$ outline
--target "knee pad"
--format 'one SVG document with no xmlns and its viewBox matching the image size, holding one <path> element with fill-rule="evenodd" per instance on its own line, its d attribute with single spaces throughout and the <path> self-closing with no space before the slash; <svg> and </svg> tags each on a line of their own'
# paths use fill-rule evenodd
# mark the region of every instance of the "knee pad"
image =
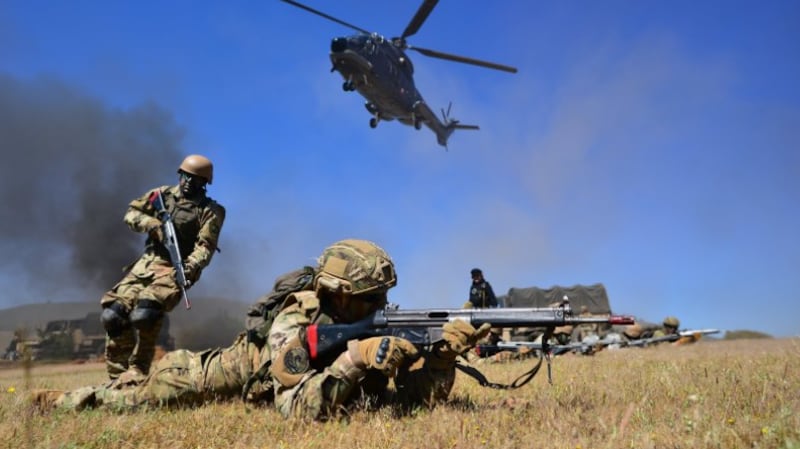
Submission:
<svg viewBox="0 0 800 449">
<path fill-rule="evenodd" d="M 115 337 L 121 334 L 122 331 L 131 325 L 128 314 L 124 307 L 117 302 L 113 302 L 110 306 L 104 308 L 100 316 L 100 320 L 109 337 Z"/>
<path fill-rule="evenodd" d="M 130 314 L 130 319 L 131 323 L 136 329 L 143 330 L 147 330 L 159 325 L 162 318 L 164 317 L 163 306 L 156 301 L 150 300 L 139 300 L 136 307 Z"/>
</svg>

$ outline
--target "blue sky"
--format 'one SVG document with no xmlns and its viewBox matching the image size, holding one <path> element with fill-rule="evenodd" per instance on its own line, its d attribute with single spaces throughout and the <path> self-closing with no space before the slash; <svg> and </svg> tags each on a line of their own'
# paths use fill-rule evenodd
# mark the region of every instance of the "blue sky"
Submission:
<svg viewBox="0 0 800 449">
<path fill-rule="evenodd" d="M 417 86 L 435 111 L 453 101 L 452 116 L 482 129 L 454 133 L 445 152 L 431 132 L 384 121 L 372 131 L 360 95 L 342 92 L 340 75 L 329 72 L 328 48 L 331 37 L 351 34 L 348 29 L 278 1 L 179 2 L 47 2 L 11 0 L 0 3 L 0 76 L 31 89 L 53 81 L 117 114 L 155 103 L 182 130 L 178 144 L 181 154 L 203 153 L 215 161 L 215 181 L 208 193 L 228 208 L 219 254 L 191 294 L 198 296 L 227 296 L 249 302 L 268 290 L 275 275 L 313 261 L 326 245 L 341 238 L 358 237 L 377 241 L 394 257 L 400 280 L 391 298 L 405 307 L 459 307 L 466 298 L 471 267 L 480 266 L 498 293 L 517 287 L 605 283 L 614 310 L 655 321 L 676 314 L 684 327 L 761 330 L 781 337 L 800 334 L 800 206 L 800 3 L 789 1 L 654 1 L 490 2 L 442 0 L 409 44 L 516 66 L 520 73 L 513 75 L 411 54 Z M 419 2 L 309 2 L 310 6 L 391 38 L 401 33 Z M 23 302 L 97 297 L 110 285 L 68 285 L 46 289 L 8 261 L 0 274 L 0 308 Z M 175 183 L 171 169 L 181 161 L 172 157 L 153 161 L 165 174 L 162 183 Z M 130 176 L 121 181 L 142 192 L 154 185 Z"/>
</svg>

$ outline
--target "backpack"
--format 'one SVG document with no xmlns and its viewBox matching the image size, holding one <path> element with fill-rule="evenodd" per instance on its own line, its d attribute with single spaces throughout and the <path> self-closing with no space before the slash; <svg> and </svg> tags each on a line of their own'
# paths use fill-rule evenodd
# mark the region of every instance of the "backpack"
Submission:
<svg viewBox="0 0 800 449">
<path fill-rule="evenodd" d="M 262 348 L 266 343 L 270 328 L 279 312 L 287 306 L 287 298 L 290 294 L 311 288 L 316 272 L 314 268 L 305 266 L 299 269 L 280 275 L 276 280 L 272 290 L 257 300 L 248 310 L 245 321 L 248 341 L 253 342 Z M 243 401 L 247 401 L 249 391 L 254 383 L 266 381 L 271 362 L 268 360 L 253 373 L 249 377 L 243 386 L 241 396 Z"/>
<path fill-rule="evenodd" d="M 292 293 L 311 288 L 316 271 L 311 266 L 305 266 L 299 269 L 280 275 L 276 280 L 272 290 L 260 298 L 251 306 L 246 315 L 245 324 L 249 340 L 255 342 L 260 346 L 265 343 L 271 326 L 276 316 L 286 305 L 286 298 Z"/>
</svg>

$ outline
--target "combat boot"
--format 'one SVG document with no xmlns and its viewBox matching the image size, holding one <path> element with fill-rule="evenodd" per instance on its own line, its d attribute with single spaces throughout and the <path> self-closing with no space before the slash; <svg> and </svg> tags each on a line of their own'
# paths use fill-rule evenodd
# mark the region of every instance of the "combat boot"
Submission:
<svg viewBox="0 0 800 449">
<path fill-rule="evenodd" d="M 31 392 L 31 403 L 35 409 L 36 409 L 41 413 L 46 413 L 56 408 L 57 401 L 63 396 L 64 392 L 63 390 L 36 389 Z"/>
</svg>

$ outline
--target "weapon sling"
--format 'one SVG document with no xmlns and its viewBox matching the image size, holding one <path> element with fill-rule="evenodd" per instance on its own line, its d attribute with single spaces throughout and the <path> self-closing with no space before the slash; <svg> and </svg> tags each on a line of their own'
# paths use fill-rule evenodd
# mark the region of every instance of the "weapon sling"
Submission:
<svg viewBox="0 0 800 449">
<path fill-rule="evenodd" d="M 548 328 L 543 337 L 543 345 L 538 357 L 538 362 L 528 371 L 524 373 L 508 384 L 495 383 L 490 381 L 476 368 L 458 363 L 456 363 L 456 368 L 477 381 L 481 386 L 495 389 L 508 390 L 520 388 L 532 380 L 538 372 L 541 367 L 543 361 L 547 359 L 548 375 L 548 382 L 552 385 L 552 377 L 548 344 L 546 343 L 553 333 L 553 328 Z"/>
<path fill-rule="evenodd" d="M 538 372 L 545 357 L 546 356 L 540 354 L 539 360 L 532 369 L 524 373 L 512 382 L 508 384 L 495 383 L 488 380 L 479 370 L 474 367 L 458 363 L 454 366 L 460 371 L 476 380 L 481 386 L 494 389 L 508 390 L 520 388 L 528 383 Z M 548 358 L 548 368 L 549 366 L 549 356 Z"/>
</svg>

